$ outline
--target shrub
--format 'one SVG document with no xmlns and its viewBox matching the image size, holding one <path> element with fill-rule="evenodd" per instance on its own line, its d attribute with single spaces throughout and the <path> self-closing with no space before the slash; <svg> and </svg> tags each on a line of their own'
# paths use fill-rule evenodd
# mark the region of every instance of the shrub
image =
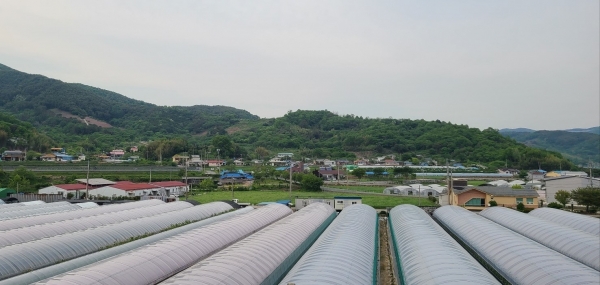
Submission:
<svg viewBox="0 0 600 285">
<path fill-rule="evenodd" d="M 523 212 L 524 212 L 525 208 L 524 204 L 522 203 L 518 203 L 517 206 L 517 210 Z"/>
<path fill-rule="evenodd" d="M 67 199 L 69 199 L 69 200 L 73 198 L 74 196 L 74 194 L 72 193 L 67 193 Z"/>
<path fill-rule="evenodd" d="M 433 196 L 429 196 L 428 198 L 431 202 L 436 203 L 437 203 L 437 198 L 436 198 Z"/>
<path fill-rule="evenodd" d="M 559 209 L 563 208 L 563 205 L 559 204 L 561 203 L 554 202 L 550 202 L 552 203 L 547 204 L 547 207 L 552 208 Z"/>
<path fill-rule="evenodd" d="M 490 207 L 494 207 L 498 205 L 496 201 L 495 200 L 491 200 L 489 203 L 489 204 Z"/>
</svg>

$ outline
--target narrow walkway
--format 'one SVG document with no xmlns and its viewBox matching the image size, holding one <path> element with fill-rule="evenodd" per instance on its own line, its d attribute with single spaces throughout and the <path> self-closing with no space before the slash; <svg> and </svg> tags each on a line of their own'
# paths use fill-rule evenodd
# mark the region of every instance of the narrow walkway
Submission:
<svg viewBox="0 0 600 285">
<path fill-rule="evenodd" d="M 380 255 L 379 260 L 379 284 L 386 285 L 396 285 L 396 280 L 393 275 L 393 266 L 391 256 L 388 234 L 387 223 L 388 220 L 384 218 L 379 218 L 379 251 Z"/>
</svg>

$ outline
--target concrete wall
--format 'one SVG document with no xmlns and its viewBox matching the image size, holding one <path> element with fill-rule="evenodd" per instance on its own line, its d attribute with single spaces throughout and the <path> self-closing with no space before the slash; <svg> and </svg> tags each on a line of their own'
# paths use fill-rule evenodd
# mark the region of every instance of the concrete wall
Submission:
<svg viewBox="0 0 600 285">
<path fill-rule="evenodd" d="M 564 190 L 570 192 L 578 188 L 589 186 L 591 180 L 593 187 L 600 187 L 600 180 L 596 179 L 592 179 L 584 177 L 569 177 L 567 178 L 563 178 L 551 180 L 546 180 L 546 195 L 547 203 L 557 202 L 554 197 L 556 193 L 560 190 Z M 578 203 L 573 202 L 574 205 Z"/>
</svg>

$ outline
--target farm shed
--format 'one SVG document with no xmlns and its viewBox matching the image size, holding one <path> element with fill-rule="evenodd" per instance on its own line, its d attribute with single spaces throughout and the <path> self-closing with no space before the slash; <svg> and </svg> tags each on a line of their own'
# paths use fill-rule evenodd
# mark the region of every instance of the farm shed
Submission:
<svg viewBox="0 0 600 285">
<path fill-rule="evenodd" d="M 391 241 L 393 245 L 395 264 L 398 274 L 399 284 L 499 284 L 499 282 L 447 233 L 423 210 L 413 205 L 398 205 L 390 211 L 389 218 Z"/>
<path fill-rule="evenodd" d="M 164 202 L 160 200 L 147 200 L 145 201 L 139 201 L 119 204 L 115 204 L 92 208 L 86 208 L 80 210 L 56 213 L 44 215 L 18 218 L 16 219 L 6 220 L 0 223 L 0 231 L 4 231 L 12 229 L 28 227 L 48 223 L 70 220 L 93 216 L 109 213 L 150 206 L 164 204 Z"/>
<path fill-rule="evenodd" d="M 200 262 L 165 281 L 164 284 L 224 284 L 233 285 L 238 284 L 242 285 L 251 284 L 276 284 L 325 229 L 335 217 L 336 213 L 330 206 L 320 203 L 314 203 L 244 239 Z"/>
<path fill-rule="evenodd" d="M 576 260 L 599 271 L 600 271 L 600 237 L 591 235 L 591 234 L 560 225 L 514 210 L 502 207 L 491 207 L 480 212 L 480 215 L 505 227 Z"/>
<path fill-rule="evenodd" d="M 369 205 L 355 205 L 345 208 L 282 280 L 280 284 L 343 284 L 352 285 L 377 284 L 378 265 L 377 261 L 378 243 L 378 219 L 377 212 Z"/>
<path fill-rule="evenodd" d="M 123 222 L 141 218 L 151 215 L 156 215 L 180 210 L 193 206 L 185 201 L 179 203 L 167 203 L 154 206 L 134 209 L 104 214 L 99 216 L 84 217 L 77 219 L 47 223 L 30 227 L 7 230 L 0 234 L 0 248 L 11 245 L 18 244 L 55 236 L 99 227 Z M 77 213 L 82 211 L 73 211 Z"/>
<path fill-rule="evenodd" d="M 551 222 L 569 227 L 575 229 L 587 232 L 591 234 L 596 236 L 600 236 L 600 222 L 598 218 L 589 217 L 579 214 L 569 212 L 562 210 L 550 208 L 539 208 L 532 211 L 528 214 Z"/>
<path fill-rule="evenodd" d="M 155 284 L 189 267 L 225 247 L 242 239 L 268 225 L 292 213 L 288 207 L 276 203 L 253 211 L 247 214 L 238 216 L 228 220 L 213 224 L 175 236 L 118 256 L 106 261 L 74 271 L 63 277 L 43 284 L 79 284 L 83 282 L 122 284 L 134 285 L 139 284 Z"/>
<path fill-rule="evenodd" d="M 434 217 L 449 231 L 486 263 L 502 278 L 513 284 L 597 284 L 600 279 L 600 272 L 593 269 L 519 234 L 466 209 L 456 206 L 443 206 L 434 211 Z"/>
<path fill-rule="evenodd" d="M 214 202 L 173 212 L 156 215 L 149 213 L 147 217 L 105 226 L 34 241 L 0 248 L 0 280 L 26 272 L 91 253 L 122 242 L 128 241 L 132 238 L 141 237 L 145 235 L 162 231 L 176 224 L 204 219 L 232 209 L 227 203 L 219 202 Z M 185 202 L 173 202 L 177 203 L 187 203 Z"/>
<path fill-rule="evenodd" d="M 57 279 L 63 277 L 58 275 L 113 257 L 165 239 L 168 239 L 182 233 L 203 227 L 207 225 L 228 219 L 240 215 L 247 213 L 253 210 L 252 206 L 231 212 L 226 213 L 203 220 L 179 227 L 140 239 L 80 257 L 36 270 L 7 279 L 0 281 L 0 285 L 30 284 L 56 276 L 58 277 L 40 283 L 53 282 Z"/>
</svg>

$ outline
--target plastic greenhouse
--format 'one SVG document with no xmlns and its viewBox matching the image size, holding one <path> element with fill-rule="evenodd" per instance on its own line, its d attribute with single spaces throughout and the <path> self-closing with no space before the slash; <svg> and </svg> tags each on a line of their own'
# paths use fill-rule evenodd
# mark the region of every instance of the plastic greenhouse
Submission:
<svg viewBox="0 0 600 285">
<path fill-rule="evenodd" d="M 598 284 L 600 277 L 600 272 L 593 269 L 517 233 L 463 208 L 456 206 L 443 206 L 434 211 L 434 217 L 465 246 L 479 257 L 481 261 L 490 266 L 488 269 L 496 273 L 500 277 L 513 284 Z"/>
<path fill-rule="evenodd" d="M 377 284 L 377 277 L 378 269 L 377 265 L 378 241 L 378 216 L 376 211 L 368 205 L 352 205 L 344 209 L 283 279 L 280 284 L 341 284 L 352 285 Z"/>
<path fill-rule="evenodd" d="M 229 204 L 222 202 L 214 202 L 154 216 L 150 211 L 147 217 L 90 229 L 25 243 L 0 248 L 0 280 L 16 275 L 94 252 L 132 239 L 159 232 L 177 224 L 204 219 L 232 209 Z"/>
<path fill-rule="evenodd" d="M 172 277 L 166 280 L 163 284 L 226 284 L 231 285 L 238 284 L 242 285 L 253 284 L 276 284 L 298 259 L 311 245 L 335 217 L 336 213 L 332 207 L 323 203 L 313 203 L 291 215 L 242 240 Z"/>
<path fill-rule="evenodd" d="M 0 213 L 6 213 L 10 212 L 27 210 L 36 209 L 50 208 L 58 206 L 69 205 L 71 205 L 71 203 L 65 201 L 61 201 L 59 202 L 48 203 L 34 204 L 30 204 L 20 203 L 10 204 L 6 206 L 0 208 Z"/>
<path fill-rule="evenodd" d="M 35 225 L 82 218 L 120 211 L 157 205 L 164 204 L 164 201 L 153 199 L 151 200 L 139 201 L 119 204 L 107 205 L 88 209 L 88 208 L 75 211 L 63 212 L 37 216 L 25 217 L 3 221 L 0 224 L 0 231 L 10 230 L 11 229 L 27 227 Z"/>
<path fill-rule="evenodd" d="M 600 236 L 600 223 L 598 219 L 577 214 L 557 209 L 549 208 L 537 208 L 528 214 L 554 223 L 559 224 L 590 233 L 596 236 Z"/>
<path fill-rule="evenodd" d="M 168 239 L 179 234 L 203 227 L 213 223 L 226 220 L 239 215 L 246 214 L 254 209 L 251 207 L 245 207 L 232 212 L 226 213 L 176 228 L 130 242 L 97 252 L 80 257 L 36 270 L 7 279 L 0 281 L 0 285 L 12 285 L 29 284 L 57 276 L 56 278 L 65 273 L 119 255 L 159 241 Z M 45 280 L 42 284 L 51 280 Z"/>
<path fill-rule="evenodd" d="M 413 205 L 400 205 L 395 207 L 390 211 L 389 220 L 391 239 L 394 251 L 396 269 L 400 280 L 399 284 L 499 284 L 498 280 L 493 276 L 482 266 L 423 210 Z"/>
<path fill-rule="evenodd" d="M 43 215 L 52 213 L 61 212 L 72 211 L 81 209 L 82 208 L 72 203 L 66 202 L 57 202 L 40 205 L 10 208 L 14 211 L 6 211 L 0 213 L 0 220 L 6 220 L 24 217 L 30 216 Z M 45 207 L 37 207 L 39 206 L 47 206 Z"/>
<path fill-rule="evenodd" d="M 185 202 L 174 202 L 161 204 L 154 206 L 109 213 L 103 215 L 86 217 L 75 219 L 50 223 L 0 232 L 0 248 L 15 244 L 23 243 L 64 234 L 108 225 L 145 217 L 150 214 L 155 215 L 180 210 L 193 206 L 189 203 Z M 76 213 L 82 211 L 73 211 Z"/>
<path fill-rule="evenodd" d="M 64 276 L 42 283 L 46 284 L 72 284 L 91 283 L 114 284 L 155 284 L 189 267 L 225 247 L 238 241 L 272 223 L 293 213 L 288 207 L 278 204 L 273 204 L 231 219 L 186 232 L 113 258 L 72 272 Z"/>
<path fill-rule="evenodd" d="M 486 209 L 480 213 L 480 215 L 503 226 L 559 252 L 599 271 L 600 271 L 600 239 L 588 233 L 572 229 L 568 227 L 560 225 L 526 214 L 510 209 L 502 207 L 492 207 Z"/>
</svg>

